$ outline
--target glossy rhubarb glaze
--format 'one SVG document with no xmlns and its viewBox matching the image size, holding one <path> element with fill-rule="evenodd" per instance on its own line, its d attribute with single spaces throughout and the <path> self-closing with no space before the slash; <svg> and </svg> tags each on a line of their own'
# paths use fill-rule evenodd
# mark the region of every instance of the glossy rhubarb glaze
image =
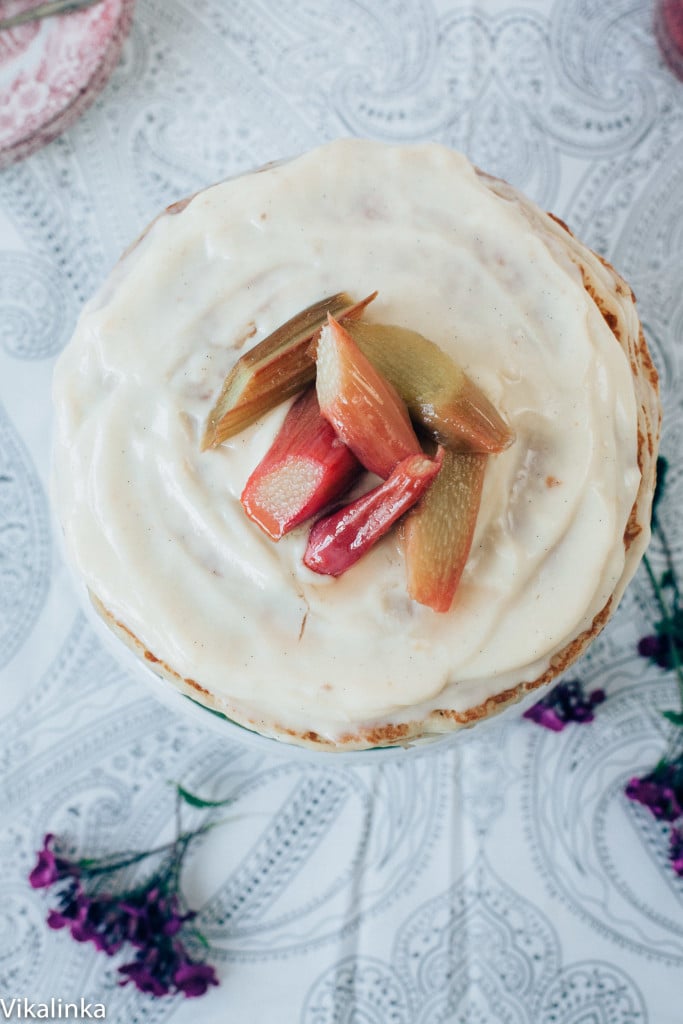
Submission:
<svg viewBox="0 0 683 1024">
<path fill-rule="evenodd" d="M 637 337 L 639 326 L 630 291 L 563 229 L 508 186 L 478 174 L 462 156 L 440 146 L 393 147 L 345 139 L 281 166 L 200 192 L 181 212 L 161 217 L 121 262 L 84 312 L 55 372 L 56 432 L 53 490 L 69 556 L 92 594 L 158 658 L 208 691 L 210 702 L 270 732 L 312 730 L 335 741 L 367 725 L 416 720 L 438 707 L 464 711 L 515 684 L 540 677 L 556 653 L 591 623 L 613 593 L 618 599 L 648 540 L 646 527 L 626 553 L 623 538 L 639 484 L 636 402 L 628 359 L 582 283 L 581 263 L 607 282 L 621 333 Z M 359 299 L 375 288 L 380 291 L 366 318 L 418 330 L 452 355 L 487 394 L 515 432 L 515 444 L 488 462 L 473 546 L 453 607 L 438 614 L 408 599 L 400 536 L 392 532 L 340 578 L 320 577 L 302 563 L 309 529 L 300 526 L 275 544 L 246 517 L 239 501 L 245 482 L 273 440 L 292 400 L 213 450 L 199 450 L 206 419 L 226 375 L 240 354 L 308 304 L 342 289 Z"/>
</svg>

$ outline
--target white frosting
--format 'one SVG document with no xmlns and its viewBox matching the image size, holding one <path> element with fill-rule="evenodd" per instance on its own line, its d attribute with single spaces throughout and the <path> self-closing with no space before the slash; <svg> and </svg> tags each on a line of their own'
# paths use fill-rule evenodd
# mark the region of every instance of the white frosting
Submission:
<svg viewBox="0 0 683 1024">
<path fill-rule="evenodd" d="M 345 139 L 273 169 L 218 185 L 199 194 L 181 213 L 160 217 L 87 307 L 57 367 L 54 492 L 69 554 L 92 593 L 160 659 L 253 719 L 336 738 L 365 723 L 411 720 L 438 706 L 464 710 L 517 682 L 538 677 L 558 650 L 589 625 L 624 575 L 623 535 L 638 487 L 636 406 L 628 361 L 582 284 L 566 233 L 505 185 L 478 176 L 464 157 L 439 146 L 396 147 Z M 443 346 L 483 388 L 516 432 L 514 446 L 489 461 L 473 549 L 452 611 L 441 615 L 408 600 L 399 538 L 395 532 L 338 580 L 318 576 L 302 565 L 306 526 L 273 543 L 245 516 L 238 499 L 247 477 L 270 445 L 289 403 L 216 449 L 200 452 L 200 436 L 220 386 L 238 356 L 298 311 L 327 294 L 344 290 L 358 298 L 379 289 L 366 318 L 413 328 Z M 638 330 L 631 298 L 615 298 L 630 330 Z"/>
</svg>

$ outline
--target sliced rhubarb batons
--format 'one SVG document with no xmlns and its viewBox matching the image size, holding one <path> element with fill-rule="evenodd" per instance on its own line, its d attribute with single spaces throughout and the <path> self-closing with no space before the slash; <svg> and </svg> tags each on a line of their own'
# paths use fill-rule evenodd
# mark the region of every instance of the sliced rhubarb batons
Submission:
<svg viewBox="0 0 683 1024">
<path fill-rule="evenodd" d="M 322 415 L 326 417 L 343 440 L 367 469 L 386 479 L 401 460 L 422 452 L 405 404 L 394 388 L 363 354 L 349 333 L 329 314 L 328 322 L 319 335 L 316 347 L 316 387 Z"/>
<path fill-rule="evenodd" d="M 415 422 L 426 428 L 436 440 L 452 448 L 493 454 L 504 450 L 513 440 L 512 432 L 486 395 L 445 352 L 432 342 L 418 333 L 398 326 L 360 322 L 347 324 L 348 330 L 371 363 L 394 387 L 401 396 Z"/>
<path fill-rule="evenodd" d="M 249 478 L 241 496 L 241 502 L 248 516 L 272 539 L 278 540 L 286 533 L 307 519 L 318 514 L 328 505 L 342 496 L 362 471 L 361 465 L 348 447 L 338 438 L 330 424 L 321 416 L 315 389 L 311 387 L 293 403 L 272 446 Z"/>
<path fill-rule="evenodd" d="M 410 456 L 401 461 L 385 481 L 356 500 L 318 521 L 312 528 L 303 562 L 316 573 L 334 576 L 342 574 L 361 558 L 425 492 L 439 472 L 442 458 L 433 459 L 422 454 Z"/>
<path fill-rule="evenodd" d="M 487 455 L 460 453 L 441 449 L 442 466 L 437 478 L 419 503 L 406 519 L 404 533 L 405 554 L 409 595 L 416 601 L 438 612 L 447 612 L 450 608 L 469 554 L 481 500 L 482 488 L 487 460 Z"/>
<path fill-rule="evenodd" d="M 376 296 L 376 292 L 356 304 L 347 293 L 339 293 L 318 302 L 299 313 L 242 356 L 233 367 L 209 416 L 202 444 L 203 449 L 213 447 L 242 430 L 272 408 L 303 389 L 315 377 L 315 362 L 310 350 L 311 343 L 330 312 L 345 320 L 351 320 L 361 316 L 365 308 Z"/>
</svg>

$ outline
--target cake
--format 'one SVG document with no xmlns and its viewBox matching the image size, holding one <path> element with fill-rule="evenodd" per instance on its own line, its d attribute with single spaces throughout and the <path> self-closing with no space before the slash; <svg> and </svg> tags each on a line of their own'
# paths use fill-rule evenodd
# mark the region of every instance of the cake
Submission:
<svg viewBox="0 0 683 1024">
<path fill-rule="evenodd" d="M 168 208 L 127 252 L 86 308 L 56 368 L 53 495 L 68 558 L 102 619 L 155 672 L 192 699 L 265 736 L 330 751 L 412 743 L 476 723 L 550 683 L 582 653 L 611 616 L 647 545 L 660 421 L 657 378 L 645 344 L 632 291 L 613 268 L 577 240 L 565 225 L 504 182 L 477 170 L 460 154 L 439 145 L 396 146 L 350 139 L 333 142 L 294 160 L 211 187 Z M 236 361 L 306 307 L 342 290 L 358 300 L 377 291 L 362 320 L 420 332 L 461 367 L 508 424 L 513 442 L 488 458 L 469 558 L 448 611 L 437 611 L 410 598 L 406 585 L 401 523 L 340 576 L 320 575 L 303 562 L 312 523 L 302 523 L 275 541 L 246 516 L 240 499 L 252 471 L 266 455 L 296 398 L 290 395 L 222 443 L 202 444 L 217 398 Z"/>
</svg>

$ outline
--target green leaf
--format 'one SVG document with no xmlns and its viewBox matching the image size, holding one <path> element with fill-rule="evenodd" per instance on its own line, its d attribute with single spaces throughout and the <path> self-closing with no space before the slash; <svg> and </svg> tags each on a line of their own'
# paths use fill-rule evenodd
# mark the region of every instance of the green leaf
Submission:
<svg viewBox="0 0 683 1024">
<path fill-rule="evenodd" d="M 225 806 L 233 802 L 233 797 L 218 801 L 206 800 L 191 793 L 179 784 L 176 784 L 176 792 L 179 797 L 192 807 L 199 808 L 213 808 Z"/>
<path fill-rule="evenodd" d="M 671 710 L 667 710 L 662 713 L 664 718 L 666 719 L 676 726 L 683 727 L 683 712 L 679 712 Z"/>
<path fill-rule="evenodd" d="M 195 928 L 192 928 L 191 932 L 194 938 L 206 949 L 210 949 L 210 945 L 208 941 L 201 931 Z"/>
</svg>

